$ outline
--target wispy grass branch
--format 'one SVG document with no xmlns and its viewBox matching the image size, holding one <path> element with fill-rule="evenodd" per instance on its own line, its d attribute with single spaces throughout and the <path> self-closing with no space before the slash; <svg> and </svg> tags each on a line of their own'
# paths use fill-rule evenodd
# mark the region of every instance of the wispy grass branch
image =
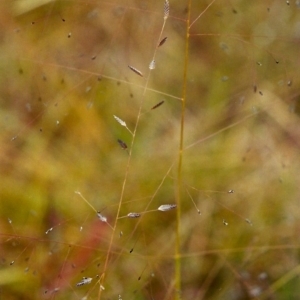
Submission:
<svg viewBox="0 0 300 300">
<path fill-rule="evenodd" d="M 113 232 L 111 236 L 106 257 L 103 270 L 103 275 L 99 282 L 99 286 L 98 299 L 101 299 L 101 295 L 103 290 L 101 287 L 104 286 L 105 274 L 107 270 L 112 248 L 118 221 L 120 217 L 121 205 L 122 207 L 124 197 L 125 189 L 128 177 L 132 156 L 132 152 L 134 148 L 134 145 L 141 115 L 142 115 L 142 109 L 146 93 L 147 92 L 152 68 L 149 68 L 148 74 L 147 74 L 145 83 L 143 87 L 143 91 L 142 96 L 140 102 L 139 109 L 134 129 L 132 133 L 132 137 L 131 146 L 129 152 L 124 178 L 122 186 L 121 191 L 119 202 L 115 219 L 115 222 L 113 226 Z M 169 2 L 166 0 L 164 7 L 164 13 L 163 24 L 158 38 L 157 45 L 161 41 L 163 32 L 169 15 Z M 155 47 L 153 57 L 151 61 L 155 61 L 156 54 L 158 49 L 159 48 Z M 140 75 L 138 70 L 132 67 L 128 67 L 132 70 Z"/>
</svg>

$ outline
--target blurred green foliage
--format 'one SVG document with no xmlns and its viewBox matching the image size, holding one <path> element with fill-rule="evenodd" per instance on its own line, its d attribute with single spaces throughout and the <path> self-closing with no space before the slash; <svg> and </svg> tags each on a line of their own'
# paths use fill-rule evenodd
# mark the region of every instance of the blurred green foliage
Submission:
<svg viewBox="0 0 300 300">
<path fill-rule="evenodd" d="M 175 204 L 176 170 L 178 151 L 182 88 L 187 87 L 187 98 L 182 175 L 183 184 L 181 232 L 182 256 L 182 299 L 298 299 L 299 291 L 299 185 L 299 75 L 299 1 L 262 1 L 258 0 L 192 1 L 190 36 L 186 38 L 187 1 L 170 0 L 170 15 L 163 33 L 169 39 L 157 49 L 156 68 L 150 75 L 148 67 L 156 48 L 163 20 L 163 1 L 38 1 L 17 1 L 0 3 L 0 38 L 1 56 L 0 65 L 1 179 L 0 230 L 1 244 L 0 299 L 99 299 L 100 280 L 105 272 L 103 299 L 172 299 L 178 291 L 174 291 L 174 264 L 176 213 L 155 211 L 161 204 Z M 185 43 L 190 49 L 187 81 L 183 76 Z M 114 119 L 114 114 L 123 120 L 132 132 L 138 123 L 133 146 L 131 133 Z M 129 212 L 145 212 L 141 219 L 124 218 Z M 76 287 L 83 277 L 94 278 L 90 284 Z M 145 75 L 140 77 L 129 69 L 128 65 L 134 66 Z M 97 218 L 96 210 L 107 218 L 107 224 Z M 130 149 L 122 150 L 117 139 L 124 141 Z M 116 220 L 123 185 L 124 191 L 118 220 Z M 108 250 L 115 223 L 116 227 L 109 257 Z M 159 108 L 150 109 L 161 101 L 165 101 Z M 82 199 L 75 191 L 80 191 L 86 200 Z"/>
</svg>

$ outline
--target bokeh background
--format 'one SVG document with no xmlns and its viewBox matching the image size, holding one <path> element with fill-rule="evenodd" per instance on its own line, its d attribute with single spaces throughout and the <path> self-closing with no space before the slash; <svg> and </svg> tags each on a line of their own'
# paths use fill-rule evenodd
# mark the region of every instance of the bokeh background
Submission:
<svg viewBox="0 0 300 300">
<path fill-rule="evenodd" d="M 300 1 L 227 0 L 191 1 L 190 30 L 187 38 L 188 1 L 170 0 L 170 14 L 161 37 L 169 38 L 156 52 L 156 68 L 149 73 L 149 66 L 158 43 L 163 21 L 164 0 L 146 1 L 58 1 L 14 0 L 0 3 L 0 104 L 1 123 L 0 144 L 1 182 L 0 197 L 0 299 L 99 299 L 99 280 L 105 270 L 102 299 L 172 299 L 178 293 L 185 299 L 299 299 L 299 235 L 300 225 L 299 194 L 299 145 L 300 141 L 299 106 L 299 83 Z M 182 177 L 183 186 L 181 219 L 182 291 L 174 289 L 174 267 L 176 211 L 158 212 L 159 205 L 175 203 L 182 93 L 183 87 L 187 89 Z M 119 217 L 135 212 L 154 211 L 143 214 L 141 219 L 116 218 L 125 177 L 126 179 Z M 133 145 L 131 133 L 114 119 L 114 114 L 122 119 L 132 132 L 139 119 Z M 91 283 L 77 287 L 83 277 L 92 278 Z M 128 64 L 145 74 L 142 78 L 129 69 Z M 100 221 L 95 210 L 107 218 L 107 223 Z M 118 138 L 127 144 L 128 150 L 121 149 Z M 116 226 L 111 249 L 109 245 L 115 222 Z M 188 60 L 187 76 L 184 78 L 184 64 Z M 185 43 L 189 43 L 189 52 L 185 56 Z M 155 109 L 150 109 L 162 100 L 162 105 Z M 109 261 L 104 267 L 109 250 Z M 79 191 L 86 200 L 74 191 Z"/>
</svg>

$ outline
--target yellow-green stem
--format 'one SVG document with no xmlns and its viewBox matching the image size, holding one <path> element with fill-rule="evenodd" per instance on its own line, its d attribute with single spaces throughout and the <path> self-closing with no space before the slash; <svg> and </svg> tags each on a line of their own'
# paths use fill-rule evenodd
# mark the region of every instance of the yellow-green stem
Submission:
<svg viewBox="0 0 300 300">
<path fill-rule="evenodd" d="M 190 18 L 191 4 L 191 0 L 189 0 L 188 7 L 188 15 L 186 25 L 186 35 L 185 58 L 184 64 L 183 85 L 182 96 L 181 119 L 180 134 L 179 149 L 177 181 L 177 217 L 176 240 L 175 267 L 175 284 L 176 294 L 175 299 L 181 299 L 181 238 L 181 227 L 180 229 L 181 221 L 181 203 L 182 181 L 182 171 L 183 149 L 184 133 L 185 115 L 185 111 L 187 92 L 187 73 L 188 69 L 189 49 L 189 40 Z"/>
</svg>

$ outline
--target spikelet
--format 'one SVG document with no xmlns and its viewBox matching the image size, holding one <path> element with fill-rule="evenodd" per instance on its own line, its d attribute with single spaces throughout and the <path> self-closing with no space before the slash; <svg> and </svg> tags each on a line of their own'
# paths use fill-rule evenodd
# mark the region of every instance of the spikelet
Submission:
<svg viewBox="0 0 300 300">
<path fill-rule="evenodd" d="M 122 126 L 127 127 L 126 122 L 122 120 L 118 117 L 114 115 L 113 115 L 117 122 Z"/>
<path fill-rule="evenodd" d="M 99 212 L 97 212 L 97 215 L 100 221 L 106 223 L 107 223 L 107 218 L 104 216 Z"/>
<path fill-rule="evenodd" d="M 159 206 L 157 210 L 161 211 L 165 212 L 163 211 L 168 211 L 176 208 L 176 205 L 174 204 L 167 204 Z"/>
<path fill-rule="evenodd" d="M 165 0 L 164 7 L 164 19 L 166 20 L 169 16 L 169 1 L 167 0 Z"/>
<path fill-rule="evenodd" d="M 249 225 L 253 226 L 252 222 L 250 221 L 252 220 L 246 219 L 245 220 Z"/>
<path fill-rule="evenodd" d="M 127 216 L 129 218 L 138 218 L 142 215 L 140 213 L 132 212 L 130 213 L 128 213 Z"/>
<path fill-rule="evenodd" d="M 121 119 L 118 117 L 114 115 L 113 115 L 116 121 L 122 126 L 124 126 L 133 136 L 133 133 L 127 126 L 126 122 Z"/>
<path fill-rule="evenodd" d="M 152 60 L 150 64 L 149 65 L 149 69 L 151 70 L 155 69 L 155 60 Z"/>
<path fill-rule="evenodd" d="M 151 110 L 155 109 L 162 105 L 164 102 L 165 101 L 162 101 L 152 107 Z"/>
<path fill-rule="evenodd" d="M 159 47 L 163 45 L 166 41 L 168 37 L 166 37 L 162 39 L 159 43 L 157 47 Z"/>
<path fill-rule="evenodd" d="M 129 65 L 128 66 L 133 72 L 142 77 L 143 77 L 143 76 L 142 72 L 135 68 Z"/>
<path fill-rule="evenodd" d="M 88 284 L 90 284 L 92 280 L 92 278 L 84 277 L 83 278 L 80 282 L 79 281 L 76 285 L 77 287 Z"/>
<path fill-rule="evenodd" d="M 119 139 L 118 140 L 119 145 L 123 148 L 121 149 L 125 149 L 124 150 L 128 148 L 126 143 Z"/>
<path fill-rule="evenodd" d="M 53 230 L 53 227 L 50 228 L 44 233 L 47 234 Z"/>
</svg>

